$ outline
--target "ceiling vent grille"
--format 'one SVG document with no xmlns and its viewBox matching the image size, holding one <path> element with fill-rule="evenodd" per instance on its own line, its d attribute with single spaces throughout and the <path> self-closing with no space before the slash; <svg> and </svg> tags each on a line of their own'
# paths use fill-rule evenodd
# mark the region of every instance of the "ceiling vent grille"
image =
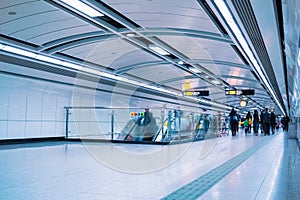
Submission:
<svg viewBox="0 0 300 200">
<path fill-rule="evenodd" d="M 0 60 L 3 62 L 25 67 L 33 69 L 51 73 L 75 78 L 79 78 L 91 81 L 95 81 L 98 82 L 99 80 L 99 78 L 94 78 L 96 77 L 89 76 L 73 71 L 51 66 L 40 63 L 36 63 L 32 61 L 18 58 L 9 56 L 7 55 L 1 55 L 0 53 Z"/>
<path fill-rule="evenodd" d="M 266 73 L 275 91 L 275 92 L 279 98 L 280 102 L 283 105 L 282 97 L 279 89 L 278 86 L 272 66 L 271 62 L 266 49 L 261 33 L 254 14 L 251 4 L 249 0 L 232 0 L 232 2 L 239 16 L 239 17 L 243 24 L 245 29 L 246 30 L 256 52 L 261 62 Z"/>
</svg>

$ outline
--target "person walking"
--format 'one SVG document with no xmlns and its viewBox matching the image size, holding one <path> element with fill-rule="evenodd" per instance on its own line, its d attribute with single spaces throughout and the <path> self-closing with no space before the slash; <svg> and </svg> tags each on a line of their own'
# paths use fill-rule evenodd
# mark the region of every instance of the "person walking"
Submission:
<svg viewBox="0 0 300 200">
<path fill-rule="evenodd" d="M 258 136 L 259 122 L 259 118 L 258 111 L 256 110 L 254 110 L 253 119 L 253 125 L 254 135 L 257 136 Z"/>
<path fill-rule="evenodd" d="M 252 116 L 250 112 L 249 110 L 246 116 L 247 121 L 248 119 L 248 132 L 251 133 L 252 120 Z"/>
<path fill-rule="evenodd" d="M 276 133 L 275 132 L 276 121 L 276 117 L 273 111 L 272 111 L 270 115 L 270 123 L 272 134 Z"/>
<path fill-rule="evenodd" d="M 244 121 L 244 127 L 245 135 L 247 135 L 249 131 L 249 120 L 246 118 Z"/>
<path fill-rule="evenodd" d="M 234 109 L 233 107 L 229 115 L 230 119 L 230 123 L 232 134 L 232 136 L 235 136 L 237 131 L 238 122 L 238 118 L 237 113 Z"/>
<path fill-rule="evenodd" d="M 284 131 L 288 131 L 289 118 L 290 117 L 287 116 L 283 117 L 282 121 L 280 122 L 282 122 L 283 130 Z"/>
<path fill-rule="evenodd" d="M 260 117 L 260 126 L 261 134 L 264 134 L 263 123 L 263 116 L 264 110 L 261 110 Z"/>
<path fill-rule="evenodd" d="M 267 108 L 266 108 L 262 115 L 262 119 L 263 127 L 264 135 L 267 136 L 265 135 L 270 135 L 270 113 L 269 113 Z"/>
<path fill-rule="evenodd" d="M 207 115 L 206 115 L 203 121 L 203 125 L 204 135 L 206 135 L 209 129 L 210 125 L 210 121 Z"/>
</svg>

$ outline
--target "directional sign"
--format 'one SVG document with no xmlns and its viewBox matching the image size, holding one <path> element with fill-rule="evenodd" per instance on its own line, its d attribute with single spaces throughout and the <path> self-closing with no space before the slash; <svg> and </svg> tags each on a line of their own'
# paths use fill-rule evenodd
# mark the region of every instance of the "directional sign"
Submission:
<svg viewBox="0 0 300 200">
<path fill-rule="evenodd" d="M 192 91 L 186 91 L 183 93 L 185 97 L 186 96 L 209 96 L 209 91 L 207 90 L 196 90 Z"/>
<path fill-rule="evenodd" d="M 200 91 L 194 91 L 194 94 L 195 92 L 197 96 L 209 96 L 209 91 L 207 90 L 204 90 Z"/>
<path fill-rule="evenodd" d="M 225 90 L 225 95 L 254 95 L 255 91 L 254 93 L 254 89 L 250 89 L 240 90 L 230 89 L 232 90 Z"/>
<path fill-rule="evenodd" d="M 255 91 L 254 93 L 254 89 L 247 89 L 245 90 L 241 90 L 241 95 L 254 95 Z"/>
<path fill-rule="evenodd" d="M 225 90 L 225 95 L 237 95 L 237 90 Z"/>
</svg>

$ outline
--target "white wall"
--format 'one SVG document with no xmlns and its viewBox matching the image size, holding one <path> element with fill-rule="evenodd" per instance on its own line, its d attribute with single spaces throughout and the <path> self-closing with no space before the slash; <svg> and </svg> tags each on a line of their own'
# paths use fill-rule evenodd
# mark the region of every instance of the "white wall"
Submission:
<svg viewBox="0 0 300 200">
<path fill-rule="evenodd" d="M 108 89 L 104 86 L 100 86 L 96 83 L 87 81 L 73 79 L 69 77 L 64 77 L 57 75 L 53 78 L 53 74 L 42 73 L 38 71 L 28 71 L 21 67 L 20 73 L 27 75 L 33 75 L 42 78 L 55 79 L 59 81 L 67 81 L 69 84 L 63 84 L 18 76 L 4 74 L 0 74 L 0 140 L 11 139 L 37 138 L 50 137 L 61 137 L 65 136 L 66 128 L 66 115 L 64 107 L 69 106 L 85 106 L 92 107 L 96 106 L 129 107 L 162 107 L 166 103 L 135 98 L 129 95 L 134 95 L 135 91 L 122 91 L 130 96 L 118 95 L 119 89 L 113 88 L 109 88 L 114 94 L 97 91 L 93 89 L 87 89 L 83 87 L 74 87 L 70 84 L 81 84 L 86 87 Z M 106 122 L 110 120 L 110 115 L 106 113 L 96 113 L 92 110 L 88 117 L 84 116 L 77 116 L 77 121 L 86 120 L 87 118 L 96 120 L 96 124 L 89 124 L 86 126 L 75 126 L 83 129 L 79 131 L 85 134 L 89 134 L 101 132 L 109 132 L 110 124 Z M 122 124 L 127 122 L 130 117 L 130 111 L 116 113 L 115 120 Z M 11 71 L 15 71 L 11 64 L 6 66 Z M 156 115 L 160 115 L 160 110 L 158 110 Z M 3 70 L 6 65 L 3 65 Z"/>
<path fill-rule="evenodd" d="M 0 87 L 1 98 L 0 99 L 0 140 L 11 139 L 39 138 L 48 137 L 64 137 L 66 130 L 66 115 L 64 107 L 69 106 L 86 106 L 90 107 L 99 106 L 120 106 L 125 107 L 136 106 L 136 103 L 131 103 L 131 98 L 118 95 L 113 95 L 113 101 L 111 94 L 103 92 L 96 91 L 92 89 L 86 89 L 79 87 L 74 87 L 69 85 L 56 83 L 10 75 L 0 74 L 0 78 L 1 82 Z M 106 123 L 96 123 L 101 125 L 101 127 L 90 126 L 94 124 L 89 124 L 84 130 L 80 130 L 81 133 L 90 134 L 96 132 L 100 129 L 105 131 L 110 130 L 110 124 Z M 101 122 L 105 121 L 110 115 L 102 113 L 100 117 L 98 115 L 96 121 Z M 96 87 L 97 83 L 86 82 L 77 80 L 73 83 L 82 83 L 91 87 Z M 143 100 L 138 100 L 139 104 L 144 105 L 151 106 L 151 102 L 143 103 Z M 75 119 L 78 120 L 88 120 L 92 118 L 83 116 L 83 119 Z M 125 115 L 129 119 L 129 112 Z M 93 115 L 96 113 L 92 109 Z"/>
<path fill-rule="evenodd" d="M 12 139 L 33 138 L 48 137 L 65 136 L 65 117 L 64 106 L 68 106 L 70 101 L 71 92 L 66 86 L 35 80 L 0 74 L 0 78 L 1 82 L 0 89 L 1 96 L 0 101 L 0 139 Z"/>
</svg>

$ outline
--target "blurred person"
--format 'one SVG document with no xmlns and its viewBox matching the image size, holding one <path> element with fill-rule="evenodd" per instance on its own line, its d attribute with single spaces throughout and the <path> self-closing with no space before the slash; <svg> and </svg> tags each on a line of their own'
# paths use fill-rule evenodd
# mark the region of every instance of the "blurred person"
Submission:
<svg viewBox="0 0 300 200">
<path fill-rule="evenodd" d="M 282 120 L 281 123 L 282 121 L 283 131 L 288 131 L 288 128 L 289 118 L 290 117 L 286 116 L 285 117 L 284 116 Z"/>
<path fill-rule="evenodd" d="M 157 128 L 156 123 L 156 122 L 155 118 L 154 118 L 152 113 L 148 107 L 145 108 L 144 117 L 143 125 L 144 127 L 143 132 L 143 136 L 142 140 L 145 141 L 152 141 L 153 137 L 155 134 Z"/>
<path fill-rule="evenodd" d="M 253 125 L 254 135 L 258 136 L 256 135 L 258 135 L 259 123 L 259 118 L 258 111 L 256 110 L 254 110 L 253 119 Z"/>
<path fill-rule="evenodd" d="M 270 115 L 270 123 L 272 134 L 276 133 L 275 132 L 276 121 L 276 117 L 273 111 L 272 111 Z"/>
<path fill-rule="evenodd" d="M 262 120 L 264 135 L 267 136 L 265 135 L 270 135 L 270 113 L 269 113 L 267 108 L 266 108 L 262 115 Z"/>
<path fill-rule="evenodd" d="M 252 116 L 250 112 L 249 110 L 246 116 L 246 119 L 248 119 L 248 132 L 251 133 L 252 120 Z"/>
<path fill-rule="evenodd" d="M 238 122 L 238 118 L 237 113 L 234 109 L 233 107 L 229 115 L 230 119 L 230 123 L 232 134 L 232 136 L 235 136 L 237 131 Z"/>
<path fill-rule="evenodd" d="M 249 131 L 249 120 L 246 118 L 245 117 L 244 123 L 244 127 L 245 135 L 247 135 Z"/>
<path fill-rule="evenodd" d="M 261 134 L 263 134 L 264 133 L 263 128 L 263 116 L 264 110 L 261 110 L 260 117 L 260 126 Z"/>
<path fill-rule="evenodd" d="M 210 121 L 207 115 L 206 115 L 203 122 L 203 126 L 204 134 L 207 134 L 210 124 Z"/>
</svg>

